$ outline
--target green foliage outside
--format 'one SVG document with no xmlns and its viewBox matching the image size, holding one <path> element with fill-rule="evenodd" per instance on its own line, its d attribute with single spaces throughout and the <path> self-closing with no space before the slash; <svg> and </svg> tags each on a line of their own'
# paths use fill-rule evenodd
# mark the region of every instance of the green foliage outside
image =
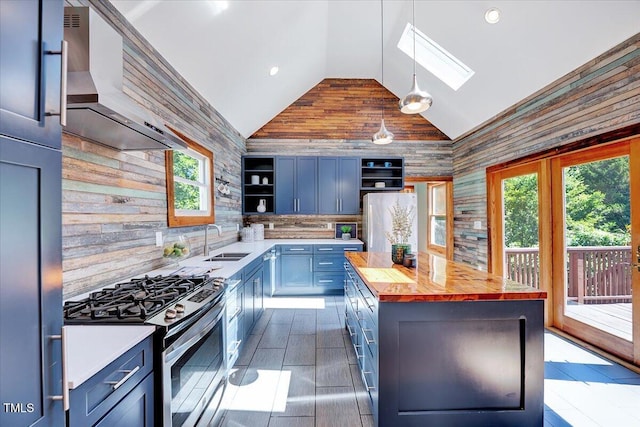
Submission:
<svg viewBox="0 0 640 427">
<path fill-rule="evenodd" d="M 195 185 L 191 185 L 174 181 L 174 186 L 175 208 L 182 210 L 200 210 L 200 200 L 199 187 Z M 173 151 L 173 164 L 174 176 L 183 178 L 190 181 L 199 181 L 200 168 L 198 160 L 183 153 L 178 151 Z"/>
<path fill-rule="evenodd" d="M 565 202 L 567 229 L 567 246 L 624 246 L 630 243 L 630 205 L 628 157 L 622 157 L 573 166 L 565 169 Z M 537 179 L 536 175 L 526 175 L 507 179 L 504 183 L 505 229 L 505 247 L 538 247 L 538 212 Z"/>
</svg>

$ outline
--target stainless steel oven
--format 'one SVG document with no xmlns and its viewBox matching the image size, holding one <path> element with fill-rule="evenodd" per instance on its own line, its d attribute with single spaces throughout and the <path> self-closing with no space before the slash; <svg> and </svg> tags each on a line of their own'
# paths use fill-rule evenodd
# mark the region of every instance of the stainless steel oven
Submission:
<svg viewBox="0 0 640 427">
<path fill-rule="evenodd" d="M 202 315 L 189 322 L 182 322 L 180 330 L 176 332 L 169 330 L 170 335 L 164 336 L 161 354 L 162 397 L 163 427 L 182 427 L 202 425 L 209 425 L 219 414 L 219 408 L 226 383 L 224 315 L 224 298 L 213 303 Z"/>
<path fill-rule="evenodd" d="M 162 420 L 163 427 L 180 427 L 215 424 L 215 417 L 219 415 L 218 409 L 226 383 L 225 298 L 226 278 L 212 278 L 207 275 L 194 275 L 185 270 L 184 275 L 174 274 L 168 276 L 142 277 L 91 293 L 87 298 L 65 302 L 64 312 L 66 324 L 125 324 L 142 323 L 156 326 L 154 337 L 154 369 L 156 377 L 156 419 Z"/>
</svg>

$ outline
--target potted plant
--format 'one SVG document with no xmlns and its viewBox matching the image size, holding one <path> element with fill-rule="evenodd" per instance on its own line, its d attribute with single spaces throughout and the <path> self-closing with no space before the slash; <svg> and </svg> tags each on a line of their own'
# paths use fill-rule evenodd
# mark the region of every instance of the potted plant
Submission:
<svg viewBox="0 0 640 427">
<path fill-rule="evenodd" d="M 392 245 L 392 261 L 397 264 L 402 264 L 403 262 L 404 254 L 407 254 L 411 252 L 411 247 L 408 243 L 408 239 L 412 234 L 412 226 L 414 217 L 413 208 L 412 206 L 400 206 L 399 202 L 397 199 L 396 202 L 389 210 L 391 214 L 392 224 L 391 230 L 385 232 L 387 239 Z"/>
<path fill-rule="evenodd" d="M 341 229 L 342 233 L 342 239 L 347 240 L 351 238 L 351 234 L 352 227 L 348 225 L 342 225 L 340 229 Z"/>
</svg>

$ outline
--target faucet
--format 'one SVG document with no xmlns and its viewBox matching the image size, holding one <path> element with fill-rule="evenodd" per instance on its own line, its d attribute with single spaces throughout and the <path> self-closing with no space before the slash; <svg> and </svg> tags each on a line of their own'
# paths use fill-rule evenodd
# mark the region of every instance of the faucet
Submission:
<svg viewBox="0 0 640 427">
<path fill-rule="evenodd" d="M 206 224 L 205 227 L 205 232 L 204 251 L 204 256 L 208 256 L 209 254 L 208 235 L 208 231 L 210 227 L 216 228 L 218 236 L 222 235 L 222 227 L 216 224 Z"/>
</svg>

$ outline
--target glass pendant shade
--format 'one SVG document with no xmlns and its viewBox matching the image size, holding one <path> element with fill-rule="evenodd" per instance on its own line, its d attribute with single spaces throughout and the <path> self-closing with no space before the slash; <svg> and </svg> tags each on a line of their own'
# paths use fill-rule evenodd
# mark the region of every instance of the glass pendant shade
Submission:
<svg viewBox="0 0 640 427">
<path fill-rule="evenodd" d="M 401 112 L 407 114 L 417 114 L 426 111 L 431 106 L 433 101 L 431 95 L 427 92 L 422 90 L 418 87 L 416 75 L 414 73 L 413 78 L 413 84 L 411 90 L 404 98 L 399 101 L 399 107 Z"/>
<path fill-rule="evenodd" d="M 373 135 L 372 140 L 373 143 L 379 145 L 385 145 L 391 143 L 393 140 L 394 134 L 387 130 L 385 124 L 384 119 L 382 119 L 380 129 Z"/>
</svg>

